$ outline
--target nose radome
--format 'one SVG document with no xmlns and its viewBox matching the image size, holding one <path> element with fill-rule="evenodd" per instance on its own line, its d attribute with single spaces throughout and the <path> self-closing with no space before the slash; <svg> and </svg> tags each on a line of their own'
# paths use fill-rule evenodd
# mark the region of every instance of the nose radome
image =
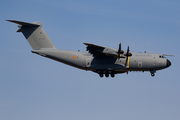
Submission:
<svg viewBox="0 0 180 120">
<path fill-rule="evenodd" d="M 171 62 L 167 59 L 166 67 L 167 67 L 171 66 Z"/>
</svg>

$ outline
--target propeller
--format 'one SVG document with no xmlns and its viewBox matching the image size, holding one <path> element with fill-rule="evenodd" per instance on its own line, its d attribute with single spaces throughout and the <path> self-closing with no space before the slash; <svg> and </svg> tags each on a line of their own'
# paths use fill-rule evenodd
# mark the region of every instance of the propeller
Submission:
<svg viewBox="0 0 180 120">
<path fill-rule="evenodd" d="M 125 53 L 123 52 L 125 51 L 121 50 L 121 43 L 120 41 L 118 52 L 118 58 L 120 59 L 121 58 L 121 54 Z"/>
<path fill-rule="evenodd" d="M 127 67 L 128 60 L 130 56 L 131 56 L 133 55 L 129 52 L 129 50 L 130 52 L 129 47 L 128 45 L 127 51 L 125 55 L 126 57 L 126 61 L 125 65 L 128 69 L 129 68 L 129 64 Z"/>
<path fill-rule="evenodd" d="M 131 56 L 133 55 L 129 52 L 129 50 L 130 52 L 129 47 L 128 45 L 127 51 L 125 55 L 126 57 Z"/>
</svg>

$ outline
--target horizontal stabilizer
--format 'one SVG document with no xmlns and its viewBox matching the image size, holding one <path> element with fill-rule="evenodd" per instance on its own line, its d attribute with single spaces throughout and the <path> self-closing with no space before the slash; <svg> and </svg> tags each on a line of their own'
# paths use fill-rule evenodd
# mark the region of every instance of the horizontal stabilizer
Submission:
<svg viewBox="0 0 180 120">
<path fill-rule="evenodd" d="M 5 20 L 7 21 L 15 23 L 20 25 L 27 26 L 40 26 L 40 25 L 32 23 L 28 23 L 14 20 Z"/>
</svg>

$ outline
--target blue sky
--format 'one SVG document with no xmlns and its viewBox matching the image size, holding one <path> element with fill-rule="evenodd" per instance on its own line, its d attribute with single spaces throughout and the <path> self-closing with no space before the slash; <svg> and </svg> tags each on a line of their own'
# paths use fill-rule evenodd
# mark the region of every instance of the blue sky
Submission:
<svg viewBox="0 0 180 120">
<path fill-rule="evenodd" d="M 33 0 L 29 1 L 19 0 L 8 0 L 1 1 L 0 8 L 1 39 L 0 50 L 0 114 L 0 118 L 4 120 L 57 120 L 101 120 L 120 120 L 118 119 L 127 120 L 180 120 L 180 79 L 179 70 L 180 66 L 179 62 L 180 58 L 179 54 L 180 22 L 180 0 L 130 0 L 126 1 L 110 0 L 90 0 L 92 1 L 78 0 L 75 1 L 71 0 Z M 83 71 L 43 57 L 31 53 L 31 47 L 21 33 L 16 33 L 17 25 L 4 21 L 8 19 L 30 22 L 40 21 L 49 37 L 57 48 L 66 50 L 85 51 L 86 47 L 82 42 L 87 42 L 110 47 L 117 48 L 120 41 L 122 44 L 122 49 L 126 50 L 129 44 L 130 50 L 134 52 L 144 52 L 144 51 L 156 53 L 172 54 L 176 57 L 166 57 L 172 62 L 172 66 L 166 69 L 157 72 L 155 77 L 151 77 L 150 72 L 132 72 L 128 74 L 120 74 L 113 78 L 100 78 L 99 75 L 88 71 Z"/>
</svg>

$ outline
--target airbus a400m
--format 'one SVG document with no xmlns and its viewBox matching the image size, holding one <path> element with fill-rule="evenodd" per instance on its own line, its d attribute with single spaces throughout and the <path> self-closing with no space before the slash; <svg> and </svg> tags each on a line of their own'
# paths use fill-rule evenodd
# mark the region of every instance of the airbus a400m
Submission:
<svg viewBox="0 0 180 120">
<path fill-rule="evenodd" d="M 142 53 L 130 52 L 129 47 L 129 45 L 126 51 L 121 50 L 121 44 L 119 44 L 119 49 L 109 48 L 111 47 L 105 47 L 89 43 L 84 43 L 86 46 L 88 52 L 87 52 L 60 50 L 56 48 L 42 27 L 41 23 L 40 22 L 36 22 L 30 23 L 13 20 L 6 20 L 17 24 L 19 28 L 17 32 L 22 32 L 25 37 L 31 46 L 33 50 L 31 52 L 42 56 L 48 58 L 58 61 L 83 70 L 89 70 L 93 72 L 98 73 L 100 77 L 104 76 L 109 77 L 109 75 L 114 78 L 115 74 L 125 73 L 128 73 L 128 71 L 149 71 L 151 74 L 151 76 L 154 76 L 156 71 L 159 70 L 164 69 L 170 66 L 172 64 L 171 63 L 168 59 L 163 56 L 166 56 L 162 54 L 148 53 Z"/>
</svg>

